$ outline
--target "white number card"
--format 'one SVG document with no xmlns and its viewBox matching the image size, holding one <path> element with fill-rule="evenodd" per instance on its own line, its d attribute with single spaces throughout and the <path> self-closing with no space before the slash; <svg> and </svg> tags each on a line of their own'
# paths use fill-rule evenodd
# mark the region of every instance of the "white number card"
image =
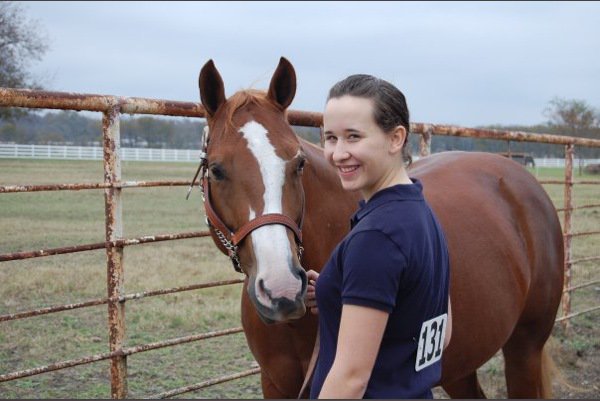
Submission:
<svg viewBox="0 0 600 401">
<path fill-rule="evenodd" d="M 416 359 L 415 370 L 419 371 L 441 359 L 447 321 L 447 313 L 424 322 L 421 328 L 419 339 Z"/>
</svg>

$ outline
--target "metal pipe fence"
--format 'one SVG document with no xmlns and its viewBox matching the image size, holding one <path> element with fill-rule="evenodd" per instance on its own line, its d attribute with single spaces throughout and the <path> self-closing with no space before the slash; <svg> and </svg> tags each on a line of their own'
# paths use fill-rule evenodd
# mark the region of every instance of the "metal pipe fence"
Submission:
<svg viewBox="0 0 600 401">
<path fill-rule="evenodd" d="M 123 253 L 126 246 L 153 242 L 209 236 L 209 232 L 197 232 L 154 235 L 128 239 L 123 237 L 123 223 L 121 191 L 126 188 L 191 185 L 188 181 L 121 181 L 120 114 L 150 114 L 170 116 L 205 117 L 201 104 L 162 100 L 0 88 L 0 107 L 14 107 L 95 111 L 102 113 L 104 179 L 103 183 L 81 184 L 28 185 L 0 186 L 0 193 L 98 189 L 104 190 L 105 206 L 105 242 L 49 249 L 0 254 L 0 262 L 103 249 L 107 256 L 107 297 L 72 304 L 51 306 L 39 309 L 0 316 L 0 322 L 104 304 L 108 305 L 109 341 L 109 352 L 0 375 L 0 382 L 12 380 L 84 364 L 111 359 L 111 398 L 127 398 L 127 357 L 132 354 L 241 332 L 242 328 L 238 327 L 130 347 L 125 347 L 125 301 L 179 292 L 240 283 L 244 280 L 231 280 L 190 285 L 131 294 L 124 294 Z M 577 206 L 573 204 L 572 189 L 575 184 L 598 185 L 598 181 L 573 181 L 574 146 L 600 147 L 600 140 L 543 134 L 466 128 L 454 126 L 412 123 L 410 132 L 421 135 L 420 156 L 429 155 L 432 135 L 439 135 L 484 138 L 509 141 L 525 141 L 565 145 L 565 181 L 551 180 L 542 183 L 564 185 L 564 206 L 556 211 L 564 212 L 563 229 L 565 241 L 565 283 L 563 295 L 563 315 L 556 321 L 567 325 L 570 318 L 600 309 L 596 306 L 574 313 L 570 311 L 571 292 L 598 283 L 598 280 L 578 285 L 571 285 L 571 265 L 600 259 L 595 256 L 572 259 L 572 238 L 599 234 L 600 231 L 572 232 L 572 215 L 575 210 L 600 206 L 595 204 Z M 153 398 L 166 398 L 258 373 L 261 368 L 255 368 L 154 395 Z M 291 125 L 317 127 L 322 125 L 321 113 L 290 110 L 287 117 Z"/>
</svg>

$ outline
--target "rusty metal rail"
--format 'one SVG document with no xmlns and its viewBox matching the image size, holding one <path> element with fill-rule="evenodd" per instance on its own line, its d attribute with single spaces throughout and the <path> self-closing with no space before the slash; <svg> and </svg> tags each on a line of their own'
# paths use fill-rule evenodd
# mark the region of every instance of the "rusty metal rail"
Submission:
<svg viewBox="0 0 600 401">
<path fill-rule="evenodd" d="M 410 129 L 411 133 L 448 136 L 467 137 L 471 138 L 490 139 L 518 142 L 530 142 L 547 143 L 561 145 L 574 145 L 592 147 L 600 147 L 600 140 L 556 135 L 545 133 L 532 133 L 516 131 L 468 128 L 450 125 L 419 123 L 411 123 Z"/>
<path fill-rule="evenodd" d="M 556 184 L 565 185 L 569 183 L 567 181 L 559 180 L 540 180 L 538 181 L 542 184 Z M 599 185 L 600 181 L 574 181 L 570 184 L 577 185 Z"/>
<path fill-rule="evenodd" d="M 126 246 L 136 245 L 155 242 L 204 237 L 210 236 L 210 231 L 198 231 L 196 232 L 191 232 L 175 234 L 167 234 L 153 235 L 127 239 L 121 238 L 103 242 L 47 249 L 32 251 L 27 251 L 3 254 L 0 254 L 0 262 L 48 256 L 62 254 L 79 252 L 102 249 L 117 248 L 122 248 Z"/>
<path fill-rule="evenodd" d="M 81 308 L 106 304 L 109 302 L 109 298 L 101 298 L 82 302 L 41 308 L 34 310 L 27 311 L 4 315 L 0 315 L 0 322 L 20 319 Z M 161 295 L 207 288 L 243 283 L 244 279 L 232 279 L 192 285 L 175 287 L 163 289 L 124 295 L 116 301 L 123 302 Z"/>
<path fill-rule="evenodd" d="M 574 264 L 579 263 L 593 261 L 600 260 L 600 256 L 594 256 L 592 257 L 587 257 L 569 260 L 570 264 Z"/>
<path fill-rule="evenodd" d="M 112 183 L 84 183 L 62 184 L 30 185 L 20 185 L 0 186 L 0 193 L 11 193 L 30 192 L 49 191 L 72 190 L 102 189 L 111 188 L 131 188 L 175 186 L 189 186 L 191 182 L 189 181 L 177 180 L 179 181 L 128 181 Z"/>
<path fill-rule="evenodd" d="M 118 357 L 122 358 L 134 354 L 181 344 L 243 332 L 243 327 L 232 328 L 172 339 L 130 347 L 119 348 L 110 352 L 97 354 L 91 356 L 59 362 L 43 366 L 0 375 L 0 383 L 3 382 L 31 376 L 67 368 L 99 361 Z"/>
<path fill-rule="evenodd" d="M 567 210 L 573 210 L 591 208 L 600 207 L 600 204 L 587 204 L 589 205 L 584 205 L 573 207 L 573 206 L 567 209 L 568 208 L 560 208 L 556 209 L 558 213 L 559 212 Z"/>
<path fill-rule="evenodd" d="M 565 234 L 565 235 L 569 235 L 572 237 L 580 236 L 584 236 L 595 235 L 600 234 L 600 231 L 588 231 L 586 232 L 574 232 Z"/>
<path fill-rule="evenodd" d="M 12 193 L 71 190 L 103 189 L 105 198 L 105 242 L 0 255 L 0 262 L 91 250 L 104 249 L 107 255 L 107 297 L 73 304 L 53 306 L 0 316 L 0 322 L 25 318 L 67 310 L 104 304 L 108 304 L 109 338 L 109 352 L 26 370 L 0 375 L 0 382 L 7 381 L 107 359 L 111 359 L 111 398 L 127 398 L 127 356 L 136 353 L 241 332 L 240 327 L 131 347 L 124 347 L 125 329 L 125 303 L 130 300 L 221 285 L 238 284 L 243 280 L 230 280 L 128 294 L 122 292 L 124 279 L 122 257 L 125 246 L 161 241 L 209 236 L 209 232 L 200 232 L 158 235 L 127 239 L 123 239 L 121 189 L 128 188 L 174 186 L 188 186 L 190 181 L 122 181 L 119 153 L 120 141 L 120 114 L 147 114 L 190 117 L 204 117 L 204 110 L 199 103 L 103 95 L 40 91 L 6 88 L 0 88 L 0 107 L 15 107 L 95 111 L 103 113 L 104 183 L 86 183 L 0 186 L 0 193 Z M 565 186 L 564 207 L 556 210 L 564 213 L 563 233 L 565 240 L 565 283 L 563 294 L 563 316 L 555 320 L 566 325 L 571 318 L 600 309 L 600 305 L 570 314 L 570 294 L 575 290 L 598 283 L 598 280 L 571 286 L 571 265 L 598 260 L 596 256 L 572 259 L 572 238 L 598 234 L 598 231 L 572 232 L 572 215 L 575 210 L 600 206 L 596 204 L 574 206 L 572 200 L 572 189 L 574 185 L 597 185 L 598 181 L 573 181 L 573 155 L 575 146 L 600 147 L 600 140 L 547 134 L 470 128 L 422 123 L 411 123 L 411 133 L 420 134 L 420 155 L 429 155 L 432 135 L 465 137 L 520 142 L 532 142 L 565 145 L 565 180 L 540 180 L 544 184 L 560 184 Z M 158 398 L 170 397 L 261 372 L 258 367 L 246 371 L 209 380 L 200 383 L 158 394 Z M 291 110 L 286 114 L 291 125 L 320 127 L 322 123 L 322 113 Z"/>
<path fill-rule="evenodd" d="M 93 111 L 106 113 L 115 108 L 119 109 L 122 114 L 146 114 L 188 117 L 205 117 L 205 112 L 202 105 L 198 103 L 130 97 L 123 97 L 106 95 L 71 93 L 8 88 L 0 88 L 0 107 L 13 107 L 55 109 L 63 109 L 79 111 Z M 322 113 L 289 110 L 288 115 L 288 120 L 292 125 L 318 127 L 322 125 Z"/>
<path fill-rule="evenodd" d="M 148 398 L 155 399 L 160 399 L 169 398 L 178 395 L 194 391 L 214 385 L 234 380 L 248 376 L 260 373 L 261 369 L 259 368 L 254 368 L 239 373 L 223 376 L 218 378 L 212 379 L 196 384 L 184 387 L 161 393 L 154 395 Z"/>
<path fill-rule="evenodd" d="M 571 291 L 589 286 L 600 283 L 600 280 L 593 280 L 595 281 L 588 282 L 574 286 L 565 289 L 565 291 Z M 599 257 L 598 259 L 600 259 Z"/>
<path fill-rule="evenodd" d="M 600 305 L 596 306 L 585 309 L 578 312 L 572 313 L 561 317 L 555 320 L 555 322 L 563 322 L 568 321 L 572 318 L 578 316 L 591 312 L 598 310 L 600 310 Z"/>
</svg>

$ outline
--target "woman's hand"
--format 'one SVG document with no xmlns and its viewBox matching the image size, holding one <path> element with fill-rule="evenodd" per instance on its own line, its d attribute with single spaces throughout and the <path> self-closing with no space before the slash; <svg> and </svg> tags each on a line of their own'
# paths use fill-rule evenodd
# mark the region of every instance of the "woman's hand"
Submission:
<svg viewBox="0 0 600 401">
<path fill-rule="evenodd" d="M 313 270 L 309 270 L 307 273 L 307 278 L 308 282 L 307 287 L 307 291 L 304 300 L 306 306 L 310 311 L 313 315 L 318 315 L 318 311 L 315 294 L 315 288 L 316 282 L 319 276 L 319 273 Z"/>
</svg>

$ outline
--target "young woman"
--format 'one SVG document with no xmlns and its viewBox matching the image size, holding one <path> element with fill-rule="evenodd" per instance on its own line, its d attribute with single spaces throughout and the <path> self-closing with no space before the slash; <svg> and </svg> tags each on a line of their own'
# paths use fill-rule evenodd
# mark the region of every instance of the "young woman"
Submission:
<svg viewBox="0 0 600 401">
<path fill-rule="evenodd" d="M 441 227 L 423 196 L 422 185 L 418 180 L 409 178 L 405 166 L 411 162 L 407 139 L 409 130 L 409 114 L 404 95 L 389 82 L 367 75 L 353 75 L 335 84 L 329 94 L 323 117 L 324 152 L 327 159 L 337 170 L 343 187 L 350 191 L 360 191 L 364 199 L 351 221 L 351 231 L 335 249 L 320 275 L 312 270 L 307 273 L 310 282 L 305 304 L 319 315 L 320 347 L 311 387 L 310 398 L 432 398 L 431 388 L 439 382 L 441 375 L 441 353 L 449 339 L 449 261 L 446 243 Z"/>
</svg>

